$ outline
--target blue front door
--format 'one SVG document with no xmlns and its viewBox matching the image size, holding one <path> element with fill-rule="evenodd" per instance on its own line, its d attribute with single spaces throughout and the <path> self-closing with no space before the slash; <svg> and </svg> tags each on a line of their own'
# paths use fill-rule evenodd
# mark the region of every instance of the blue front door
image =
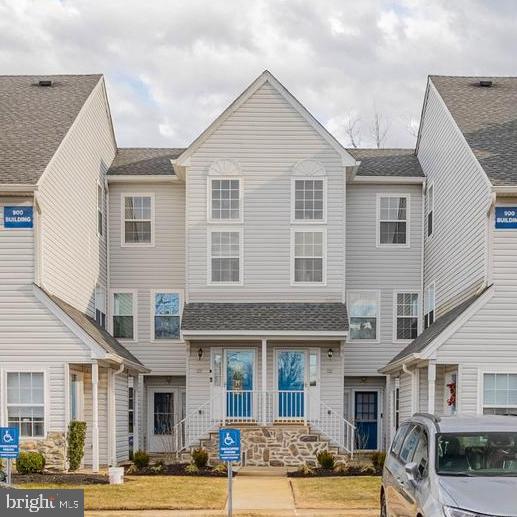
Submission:
<svg viewBox="0 0 517 517">
<path fill-rule="evenodd" d="M 376 450 L 378 447 L 378 392 L 355 392 L 355 399 L 356 449 Z"/>
<path fill-rule="evenodd" d="M 301 351 L 279 351 L 277 356 L 278 398 L 278 414 L 279 418 L 304 418 L 304 407 L 305 403 L 304 398 L 305 368 L 305 353 Z"/>
<path fill-rule="evenodd" d="M 243 351 L 236 351 L 226 350 L 226 378 L 227 394 L 226 398 L 227 404 L 227 417 L 240 418 L 251 418 L 253 414 L 253 389 L 254 361 L 255 355 L 253 350 Z"/>
</svg>

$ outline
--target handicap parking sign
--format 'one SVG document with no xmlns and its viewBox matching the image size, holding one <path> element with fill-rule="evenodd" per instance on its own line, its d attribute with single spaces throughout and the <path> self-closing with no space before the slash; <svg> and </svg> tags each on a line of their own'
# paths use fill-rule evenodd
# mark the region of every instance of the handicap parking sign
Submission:
<svg viewBox="0 0 517 517">
<path fill-rule="evenodd" d="M 0 427 L 0 458 L 9 459 L 16 459 L 19 453 L 19 432 L 18 428 Z"/>
<path fill-rule="evenodd" d="M 222 461 L 227 461 L 231 462 L 234 461 L 238 462 L 241 458 L 241 447 L 240 430 L 236 429 L 223 428 L 219 430 L 219 459 Z"/>
</svg>

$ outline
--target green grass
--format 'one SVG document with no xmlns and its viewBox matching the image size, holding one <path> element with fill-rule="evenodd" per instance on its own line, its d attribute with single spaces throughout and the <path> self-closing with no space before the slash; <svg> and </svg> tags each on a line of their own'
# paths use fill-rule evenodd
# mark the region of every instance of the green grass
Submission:
<svg viewBox="0 0 517 517">
<path fill-rule="evenodd" d="M 24 488 L 48 488 L 71 489 L 75 488 L 84 489 L 86 510 L 124 510 L 169 509 L 173 510 L 194 509 L 223 509 L 226 501 L 226 480 L 217 478 L 186 477 L 180 476 L 126 476 L 124 485 L 93 485 L 79 486 L 40 484 L 32 483 L 20 485 Z"/>
<path fill-rule="evenodd" d="M 304 509 L 318 508 L 323 509 L 375 509 L 379 507 L 379 500 L 381 477 L 358 476 L 356 477 L 291 478 L 295 500 L 297 508 Z"/>
</svg>

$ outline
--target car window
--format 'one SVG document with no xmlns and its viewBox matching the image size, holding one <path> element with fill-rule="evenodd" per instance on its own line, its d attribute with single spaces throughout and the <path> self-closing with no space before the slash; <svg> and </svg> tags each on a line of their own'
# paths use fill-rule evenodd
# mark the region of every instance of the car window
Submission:
<svg viewBox="0 0 517 517">
<path fill-rule="evenodd" d="M 398 455 L 400 451 L 403 442 L 410 424 L 402 424 L 399 428 L 396 434 L 392 444 L 391 451 L 394 455 Z"/>
<path fill-rule="evenodd" d="M 411 462 L 415 451 L 418 444 L 419 436 L 421 431 L 420 426 L 414 426 L 407 434 L 403 443 L 399 457 L 402 462 L 405 463 Z"/>
<path fill-rule="evenodd" d="M 412 461 L 418 465 L 418 469 L 421 477 L 425 477 L 427 473 L 427 469 L 429 460 L 428 443 L 428 438 L 425 431 L 420 434 L 418 442 Z"/>
</svg>

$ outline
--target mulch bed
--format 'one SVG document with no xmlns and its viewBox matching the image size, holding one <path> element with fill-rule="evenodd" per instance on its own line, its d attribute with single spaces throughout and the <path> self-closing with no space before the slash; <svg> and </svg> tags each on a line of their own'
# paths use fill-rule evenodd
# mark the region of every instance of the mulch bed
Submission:
<svg viewBox="0 0 517 517">
<path fill-rule="evenodd" d="M 227 477 L 227 473 L 214 470 L 215 468 L 209 467 L 202 469 L 195 473 L 189 473 L 184 470 L 190 463 L 176 463 L 174 464 L 167 464 L 163 465 L 163 470 L 159 471 L 154 470 L 152 465 L 136 472 L 131 472 L 130 476 L 189 476 L 198 477 L 196 476 L 205 477 Z M 236 476 L 237 473 L 234 471 L 232 476 Z"/>
<path fill-rule="evenodd" d="M 288 472 L 287 476 L 297 478 L 326 477 L 339 477 L 362 476 L 375 476 L 380 474 L 376 472 L 372 469 L 365 469 L 361 467 L 350 466 L 344 471 L 335 471 L 331 469 L 315 468 L 312 469 L 312 473 L 306 473 L 299 471 Z"/>
<path fill-rule="evenodd" d="M 47 484 L 78 485 L 110 484 L 108 476 L 99 474 L 73 473 L 54 473 L 46 472 L 42 474 L 13 474 L 13 484 L 20 484 L 30 483 Z"/>
</svg>

